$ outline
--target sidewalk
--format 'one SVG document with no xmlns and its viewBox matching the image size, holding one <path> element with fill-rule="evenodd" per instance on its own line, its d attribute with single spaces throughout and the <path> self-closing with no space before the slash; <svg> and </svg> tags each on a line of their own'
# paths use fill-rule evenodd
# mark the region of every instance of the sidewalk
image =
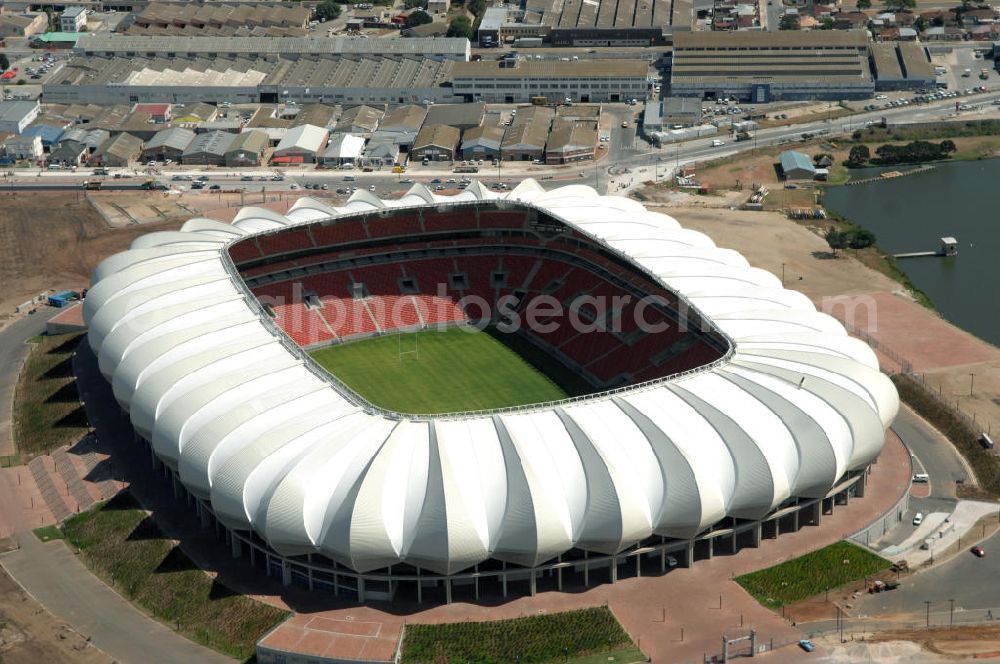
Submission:
<svg viewBox="0 0 1000 664">
<path fill-rule="evenodd" d="M 975 532 L 970 531 L 982 517 L 997 513 L 1000 508 L 996 503 L 964 500 L 958 503 L 951 515 L 939 512 L 926 515 L 924 523 L 908 538 L 900 544 L 887 547 L 879 551 L 880 555 L 894 559 L 905 559 L 912 569 L 932 559 L 935 552 L 939 553 L 939 559 L 946 552 L 954 551 L 962 539 L 971 545 L 982 538 L 977 528 Z M 931 540 L 932 544 L 928 549 L 921 548 L 925 540 Z"/>
<path fill-rule="evenodd" d="M 31 595 L 50 612 L 69 622 L 78 633 L 91 638 L 96 646 L 117 660 L 126 664 L 175 664 L 179 662 L 194 662 L 210 664 L 222 664 L 233 660 L 185 639 L 139 611 L 92 574 L 59 539 L 44 544 L 29 532 L 19 536 L 20 549 L 0 557 L 0 565 Z"/>
</svg>

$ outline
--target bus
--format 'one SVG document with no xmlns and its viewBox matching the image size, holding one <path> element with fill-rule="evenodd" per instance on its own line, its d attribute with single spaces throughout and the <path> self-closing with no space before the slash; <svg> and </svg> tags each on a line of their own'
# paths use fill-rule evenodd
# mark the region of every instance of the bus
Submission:
<svg viewBox="0 0 1000 664">
<path fill-rule="evenodd" d="M 98 180 L 85 180 L 82 185 L 84 190 L 102 190 L 102 182 Z"/>
</svg>

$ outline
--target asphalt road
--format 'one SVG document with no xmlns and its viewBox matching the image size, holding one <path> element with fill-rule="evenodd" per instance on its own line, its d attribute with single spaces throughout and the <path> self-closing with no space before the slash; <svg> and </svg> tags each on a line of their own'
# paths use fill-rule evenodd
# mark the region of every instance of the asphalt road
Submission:
<svg viewBox="0 0 1000 664">
<path fill-rule="evenodd" d="M 15 453 L 11 431 L 12 402 L 19 371 L 30 348 L 25 341 L 44 332 L 46 321 L 57 314 L 60 310 L 42 306 L 36 314 L 26 316 L 12 323 L 0 332 L 0 456 Z"/>
<path fill-rule="evenodd" d="M 1000 532 L 994 535 L 981 544 L 986 551 L 985 558 L 979 558 L 968 552 L 976 538 L 976 533 L 969 533 L 969 546 L 963 546 L 963 551 L 952 559 L 929 570 L 905 577 L 905 583 L 897 590 L 869 597 L 863 602 L 863 610 L 866 615 L 901 613 L 917 613 L 926 611 L 925 601 L 931 601 L 931 613 L 949 610 L 949 599 L 954 599 L 956 610 L 969 611 L 984 611 L 990 608 L 1000 620 L 1000 593 L 997 589 L 996 579 L 1000 578 Z"/>
</svg>

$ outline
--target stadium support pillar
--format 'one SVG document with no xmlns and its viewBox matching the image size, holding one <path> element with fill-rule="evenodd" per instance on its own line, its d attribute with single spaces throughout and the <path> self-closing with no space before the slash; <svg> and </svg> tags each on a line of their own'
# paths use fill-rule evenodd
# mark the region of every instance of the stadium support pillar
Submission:
<svg viewBox="0 0 1000 664">
<path fill-rule="evenodd" d="M 870 467 L 866 467 L 862 472 L 858 480 L 855 485 L 855 497 L 861 498 L 865 496 L 865 492 L 867 481 L 868 472 Z"/>
<path fill-rule="evenodd" d="M 711 560 L 714 556 L 714 537 L 710 537 L 706 540 L 708 545 L 708 559 Z"/>
<path fill-rule="evenodd" d="M 821 525 L 822 515 L 823 512 L 822 507 L 822 500 L 815 502 L 813 507 L 814 511 L 814 525 L 819 526 Z"/>
<path fill-rule="evenodd" d="M 800 525 L 800 521 L 799 510 L 795 510 L 792 514 L 793 520 L 793 532 L 798 532 Z"/>
<path fill-rule="evenodd" d="M 502 562 L 502 567 L 503 571 L 501 575 L 502 581 L 502 596 L 507 599 L 508 593 L 508 580 L 506 570 L 506 561 Z"/>
<path fill-rule="evenodd" d="M 732 527 L 730 553 L 736 553 L 737 549 L 737 531 L 736 529 L 737 525 L 737 521 L 734 517 L 732 520 Z"/>
<path fill-rule="evenodd" d="M 313 571 L 312 567 L 307 568 L 308 580 L 308 589 L 313 592 L 314 586 L 313 575 Z"/>
<path fill-rule="evenodd" d="M 418 566 L 416 569 L 417 580 L 416 578 L 417 594 L 417 600 L 418 604 L 422 604 L 422 588 L 421 571 Z"/>
<path fill-rule="evenodd" d="M 563 589 L 563 585 L 562 576 L 563 568 L 558 566 L 557 571 L 557 590 L 561 592 Z M 562 563 L 561 554 L 558 557 L 558 562 Z"/>
<path fill-rule="evenodd" d="M 339 596 L 339 575 L 333 572 L 333 577 L 334 595 L 335 597 Z"/>
<path fill-rule="evenodd" d="M 357 585 L 358 603 L 365 603 L 365 582 L 364 578 L 359 576 L 357 579 Z M 450 598 L 449 601 L 450 604 Z"/>
<path fill-rule="evenodd" d="M 636 578 L 641 577 L 641 560 L 642 554 L 638 554 L 635 556 L 636 570 Z"/>
<path fill-rule="evenodd" d="M 612 584 L 616 583 L 618 574 L 617 571 L 617 558 L 613 555 L 610 559 L 610 578 Z"/>
<path fill-rule="evenodd" d="M 475 601 L 479 601 L 479 577 L 475 575 L 474 580 L 474 597 Z"/>
<path fill-rule="evenodd" d="M 251 566 L 255 566 L 256 553 L 256 549 L 252 544 L 249 548 Z"/>
<path fill-rule="evenodd" d="M 287 586 L 291 585 L 292 576 L 291 567 L 290 563 L 286 560 L 283 559 L 281 562 L 282 578 L 282 585 Z"/>
<path fill-rule="evenodd" d="M 529 588 L 530 596 L 534 597 L 536 594 L 536 572 L 533 568 L 530 572 L 529 581 Z"/>
<path fill-rule="evenodd" d="M 177 500 L 181 497 L 180 486 L 176 475 L 171 473 L 171 480 L 173 495 L 174 499 Z"/>
<path fill-rule="evenodd" d="M 761 522 L 758 521 L 754 526 L 752 530 L 752 545 L 754 548 L 758 548 L 761 546 L 762 536 L 762 532 L 763 528 Z"/>
<path fill-rule="evenodd" d="M 446 577 L 445 582 L 446 604 L 452 604 L 452 581 L 451 577 Z"/>
<path fill-rule="evenodd" d="M 236 537 L 235 533 L 231 533 L 231 554 L 232 558 L 241 558 L 241 543 L 238 537 Z"/>
<path fill-rule="evenodd" d="M 207 529 L 210 525 L 208 511 L 204 507 L 200 501 L 197 504 L 197 511 L 200 518 L 200 524 L 203 529 Z"/>
</svg>

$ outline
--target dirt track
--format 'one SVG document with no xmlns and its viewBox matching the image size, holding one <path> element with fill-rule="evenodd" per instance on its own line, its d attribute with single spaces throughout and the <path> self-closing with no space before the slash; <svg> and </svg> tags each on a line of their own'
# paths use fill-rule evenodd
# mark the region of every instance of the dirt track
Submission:
<svg viewBox="0 0 1000 664">
<path fill-rule="evenodd" d="M 180 221 L 154 223 L 112 230 L 77 192 L 0 194 L 0 326 L 14 315 L 14 308 L 34 295 L 51 288 L 79 288 L 88 286 L 92 269 L 104 258 L 127 247 L 136 236 L 153 231 L 179 227 Z"/>
</svg>

